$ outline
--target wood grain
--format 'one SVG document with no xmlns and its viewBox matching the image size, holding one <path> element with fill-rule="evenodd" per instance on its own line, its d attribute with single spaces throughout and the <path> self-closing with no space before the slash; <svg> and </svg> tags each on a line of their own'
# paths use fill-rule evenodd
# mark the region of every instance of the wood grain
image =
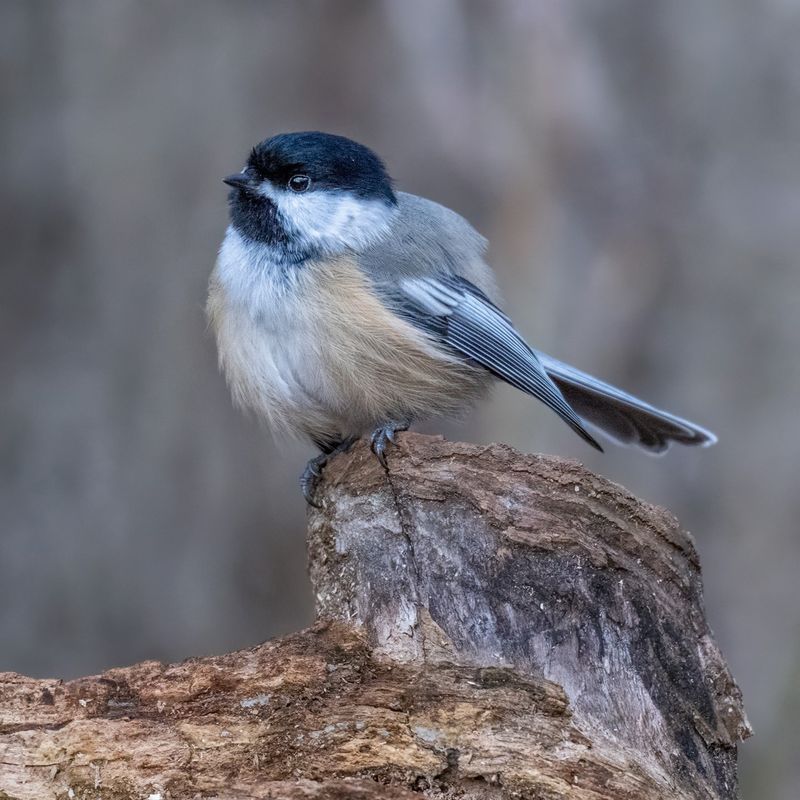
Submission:
<svg viewBox="0 0 800 800">
<path fill-rule="evenodd" d="M 49 798 L 372 798 L 449 797 L 484 798 L 736 798 L 736 744 L 749 733 L 739 693 L 704 620 L 699 565 L 692 541 L 667 511 L 648 505 L 570 461 L 521 454 L 500 445 L 480 447 L 406 433 L 391 453 L 386 474 L 362 443 L 329 465 L 320 508 L 309 519 L 309 560 L 319 618 L 314 628 L 251 649 L 172 665 L 148 662 L 75 681 L 35 680 L 8 673 L 0 676 L 0 798 L 22 800 Z"/>
</svg>

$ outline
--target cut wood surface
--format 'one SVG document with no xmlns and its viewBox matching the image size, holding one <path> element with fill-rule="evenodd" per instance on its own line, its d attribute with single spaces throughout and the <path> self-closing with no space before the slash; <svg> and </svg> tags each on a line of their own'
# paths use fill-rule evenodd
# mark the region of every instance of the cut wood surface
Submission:
<svg viewBox="0 0 800 800">
<path fill-rule="evenodd" d="M 749 733 L 740 695 L 704 619 L 699 565 L 692 541 L 668 512 L 634 499 L 627 491 L 562 458 L 524 455 L 501 445 L 482 447 L 405 433 L 390 454 L 387 473 L 361 443 L 329 464 L 320 493 L 321 508 L 310 513 L 308 544 L 318 621 L 311 629 L 246 650 L 172 665 L 147 662 L 68 682 L 0 674 L 0 800 L 174 798 L 409 798 L 414 797 L 619 799 L 624 798 L 736 798 L 736 744 Z"/>
</svg>

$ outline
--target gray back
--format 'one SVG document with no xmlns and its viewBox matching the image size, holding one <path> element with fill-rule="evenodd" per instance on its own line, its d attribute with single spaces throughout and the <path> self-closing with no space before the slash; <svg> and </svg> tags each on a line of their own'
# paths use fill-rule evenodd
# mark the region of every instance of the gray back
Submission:
<svg viewBox="0 0 800 800">
<path fill-rule="evenodd" d="M 497 293 L 492 273 L 483 259 L 488 242 L 465 219 L 453 211 L 435 202 L 407 193 L 397 192 L 399 213 L 389 237 L 359 254 L 359 264 L 380 288 L 383 284 L 390 288 L 403 278 L 446 273 L 462 276 L 477 286 L 491 298 L 495 298 Z"/>
</svg>

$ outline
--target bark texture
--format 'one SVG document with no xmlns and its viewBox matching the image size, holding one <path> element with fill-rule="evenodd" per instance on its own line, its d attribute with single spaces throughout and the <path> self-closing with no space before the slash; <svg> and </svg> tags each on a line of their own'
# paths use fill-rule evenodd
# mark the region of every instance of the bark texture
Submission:
<svg viewBox="0 0 800 800">
<path fill-rule="evenodd" d="M 311 513 L 309 528 L 310 567 L 319 618 L 314 628 L 249 650 L 167 666 L 152 661 L 68 683 L 0 675 L 0 800 L 56 798 L 363 798 L 460 797 L 595 800 L 633 798 L 736 798 L 736 743 L 749 733 L 740 695 L 704 620 L 699 566 L 693 543 L 672 516 L 566 460 L 521 454 L 503 446 L 479 447 L 406 433 L 391 454 L 386 473 L 362 443 L 330 464 L 321 493 L 322 508 Z"/>
</svg>

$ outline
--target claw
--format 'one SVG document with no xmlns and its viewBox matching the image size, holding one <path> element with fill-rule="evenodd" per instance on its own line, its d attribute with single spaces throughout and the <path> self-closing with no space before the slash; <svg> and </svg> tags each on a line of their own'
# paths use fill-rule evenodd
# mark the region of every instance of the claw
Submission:
<svg viewBox="0 0 800 800">
<path fill-rule="evenodd" d="M 321 508 L 321 505 L 314 499 L 319 482 L 322 475 L 322 469 L 327 461 L 329 456 L 323 453 L 310 460 L 307 464 L 300 478 L 300 488 L 307 503 L 315 508 Z"/>
<path fill-rule="evenodd" d="M 371 439 L 371 447 L 372 451 L 380 463 L 385 468 L 387 468 L 387 463 L 385 455 L 386 439 L 385 434 L 382 429 L 373 433 Z"/>
<path fill-rule="evenodd" d="M 300 488 L 307 503 L 315 508 L 323 507 L 315 499 L 316 492 L 322 477 L 322 471 L 329 459 L 341 452 L 347 451 L 357 439 L 357 437 L 348 437 L 332 448 L 327 452 L 323 452 L 309 460 L 300 478 Z"/>
<path fill-rule="evenodd" d="M 404 431 L 408 429 L 409 424 L 405 422 L 391 422 L 374 430 L 371 436 L 371 449 L 384 469 L 388 468 L 386 457 L 386 453 L 387 443 L 396 444 L 395 434 L 399 431 Z"/>
</svg>

